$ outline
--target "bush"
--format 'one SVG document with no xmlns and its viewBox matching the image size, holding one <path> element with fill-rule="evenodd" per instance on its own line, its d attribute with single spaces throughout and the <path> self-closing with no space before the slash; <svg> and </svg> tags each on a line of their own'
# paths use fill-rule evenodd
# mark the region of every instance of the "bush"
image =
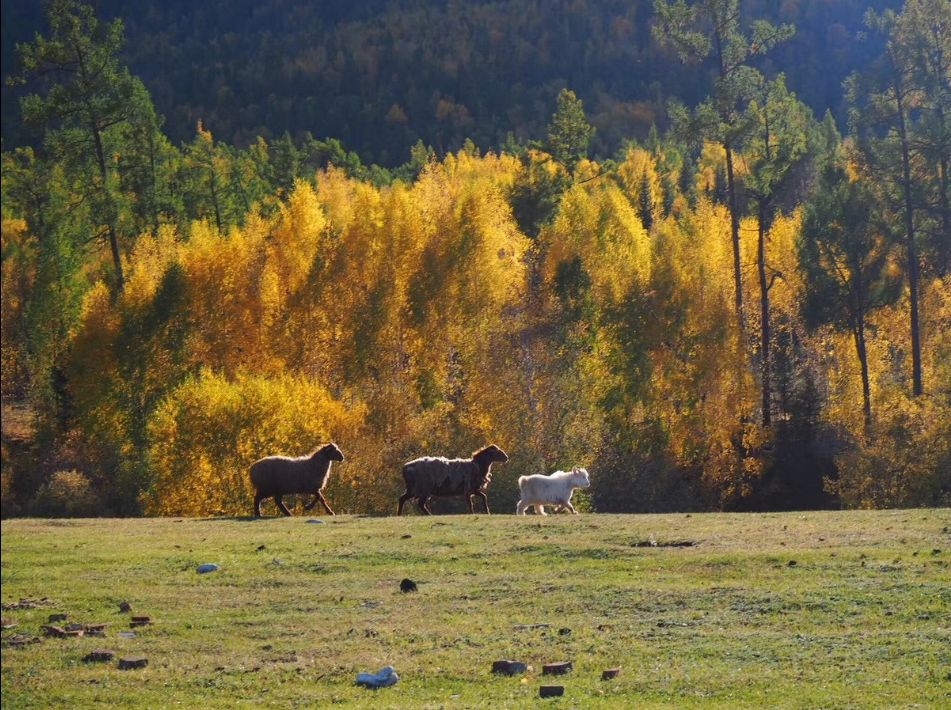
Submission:
<svg viewBox="0 0 951 710">
<path fill-rule="evenodd" d="M 302 378 L 289 377 L 269 378 L 242 376 L 232 379 L 207 371 L 175 388 L 156 410 L 149 423 L 149 463 L 152 479 L 143 499 L 146 515 L 238 515 L 252 512 L 252 493 L 247 469 L 256 459 L 272 454 L 305 455 L 324 443 L 335 440 L 347 455 L 353 448 L 363 417 L 363 407 L 348 407 L 336 400 L 318 383 Z M 331 475 L 328 492 L 332 500 L 343 483 L 338 476 Z"/>
<path fill-rule="evenodd" d="M 951 408 L 937 400 L 919 398 L 915 400 L 900 400 L 879 414 L 867 436 L 858 440 L 850 450 L 837 457 L 839 480 L 827 482 L 828 487 L 840 495 L 844 508 L 865 508 L 945 507 L 951 504 Z"/>
<path fill-rule="evenodd" d="M 39 517 L 95 517 L 102 507 L 102 502 L 85 474 L 76 470 L 66 470 L 53 473 L 49 480 L 38 489 L 30 507 L 32 514 Z"/>
</svg>

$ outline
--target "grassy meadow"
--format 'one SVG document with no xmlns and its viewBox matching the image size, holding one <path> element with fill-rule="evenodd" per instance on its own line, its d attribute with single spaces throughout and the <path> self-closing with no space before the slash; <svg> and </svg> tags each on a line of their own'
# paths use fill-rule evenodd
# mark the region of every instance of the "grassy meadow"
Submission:
<svg viewBox="0 0 951 710">
<path fill-rule="evenodd" d="M 599 707 L 902 708 L 951 706 L 951 510 L 910 510 L 762 514 L 485 516 L 481 515 L 177 519 L 6 520 L 2 522 L 2 708 L 65 707 L 347 707 L 402 708 Z M 51 614 L 67 614 L 65 624 L 107 624 L 104 637 L 53 637 L 44 631 Z M 401 678 L 396 685 L 372 691 L 354 684 L 357 672 L 373 672 L 391 664 Z M 530 668 L 517 676 L 492 675 L 492 663 L 502 659 L 520 660 Z M 567 660 L 574 666 L 565 676 L 542 675 L 543 665 Z M 564 696 L 547 700 L 538 698 L 541 685 L 563 685 Z M 86 654 L 103 648 L 116 654 L 110 662 L 84 662 Z M 119 670 L 118 659 L 147 658 L 145 668 Z M 404 577 L 416 581 L 418 592 L 400 592 Z M 151 624 L 130 628 L 132 615 L 149 617 Z M 602 681 L 602 670 L 620 668 L 617 678 Z M 202 563 L 216 563 L 219 570 L 199 575 Z"/>
</svg>

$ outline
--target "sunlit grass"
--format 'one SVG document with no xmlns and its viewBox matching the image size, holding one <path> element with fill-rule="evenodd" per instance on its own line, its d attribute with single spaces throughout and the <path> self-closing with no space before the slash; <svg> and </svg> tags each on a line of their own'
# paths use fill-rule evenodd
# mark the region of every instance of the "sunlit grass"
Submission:
<svg viewBox="0 0 951 710">
<path fill-rule="evenodd" d="M 537 704 L 540 684 L 564 684 L 565 696 L 553 702 L 570 707 L 941 707 L 951 700 L 951 510 L 745 515 L 448 516 L 388 518 L 250 519 L 12 520 L 2 522 L 2 598 L 5 618 L 18 626 L 3 631 L 2 698 L 3 707 L 243 707 L 247 706 L 518 707 Z M 70 622 L 109 624 L 106 638 L 48 638 L 40 630 L 52 612 L 68 613 Z M 86 652 L 101 648 L 148 657 L 147 669 L 119 671 L 114 663 L 83 663 Z M 354 685 L 355 675 L 390 664 L 401 674 L 399 684 L 373 692 Z M 523 677 L 493 676 L 493 661 L 515 659 L 532 666 Z M 118 610 L 123 600 L 154 622 L 125 639 L 130 617 Z M 565 677 L 541 676 L 543 664 L 571 660 L 575 668 Z M 417 582 L 419 592 L 401 593 L 398 585 L 405 576 Z M 8 644 L 15 634 L 40 640 L 19 648 Z M 201 562 L 216 562 L 220 571 L 200 575 L 195 570 Z M 603 669 L 620 667 L 617 679 L 601 681 Z M 43 600 L 33 608 L 14 608 L 22 599 Z"/>
</svg>

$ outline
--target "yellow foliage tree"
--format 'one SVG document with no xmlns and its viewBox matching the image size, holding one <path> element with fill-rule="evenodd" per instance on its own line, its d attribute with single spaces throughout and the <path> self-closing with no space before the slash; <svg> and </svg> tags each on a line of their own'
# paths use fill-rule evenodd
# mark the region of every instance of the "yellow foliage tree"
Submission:
<svg viewBox="0 0 951 710">
<path fill-rule="evenodd" d="M 239 374 L 235 379 L 205 371 L 176 388 L 155 411 L 149 423 L 149 461 L 153 471 L 153 482 L 142 498 L 147 515 L 243 515 L 251 512 L 252 492 L 247 472 L 252 462 L 269 454 L 306 455 L 324 443 L 334 440 L 346 455 L 356 451 L 365 410 L 335 401 L 324 387 L 312 380 L 288 376 L 269 378 Z M 352 501 L 344 492 L 349 488 L 345 461 L 334 470 L 326 491 L 330 500 L 341 500 L 340 510 L 352 510 Z M 359 466 L 359 456 L 353 456 L 352 466 Z"/>
</svg>

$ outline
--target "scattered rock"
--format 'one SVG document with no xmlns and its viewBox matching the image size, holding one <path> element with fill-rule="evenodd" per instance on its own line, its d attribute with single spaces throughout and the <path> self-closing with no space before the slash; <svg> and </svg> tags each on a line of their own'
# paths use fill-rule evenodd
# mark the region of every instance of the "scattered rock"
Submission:
<svg viewBox="0 0 951 710">
<path fill-rule="evenodd" d="M 127 657 L 119 659 L 118 664 L 118 668 L 121 670 L 128 670 L 145 668 L 148 664 L 147 658 L 143 656 L 135 656 L 133 657 Z"/>
<path fill-rule="evenodd" d="M 601 677 L 602 680 L 609 680 L 617 677 L 620 672 L 620 668 L 613 668 L 604 670 Z"/>
<path fill-rule="evenodd" d="M 324 524 L 324 521 L 323 521 L 319 519 L 310 519 L 306 521 L 306 523 L 311 524 Z"/>
<path fill-rule="evenodd" d="M 86 663 L 99 662 L 108 662 L 113 660 L 115 656 L 115 652 L 111 650 L 94 650 L 86 654 L 81 660 Z"/>
<path fill-rule="evenodd" d="M 119 609 L 120 613 L 130 613 L 132 609 L 130 602 L 124 601 L 119 604 Z"/>
<path fill-rule="evenodd" d="M 570 628 L 564 627 L 560 628 L 558 632 L 560 636 L 566 636 L 571 634 L 572 632 Z"/>
<path fill-rule="evenodd" d="M 214 563 L 205 563 L 197 566 L 197 572 L 200 574 L 204 574 L 217 571 L 219 570 L 219 566 Z"/>
<path fill-rule="evenodd" d="M 498 674 L 512 676 L 524 673 L 527 671 L 527 665 L 521 662 L 510 660 L 498 660 L 493 663 L 492 670 L 492 674 Z"/>
<path fill-rule="evenodd" d="M 400 588 L 401 592 L 405 593 L 410 592 L 414 592 L 418 591 L 417 584 L 408 578 L 404 578 L 400 583 Z"/>
<path fill-rule="evenodd" d="M 11 619 L 3 617 L 0 621 L 0 626 L 3 629 L 9 629 L 17 627 L 17 623 Z"/>
<path fill-rule="evenodd" d="M 59 626 L 53 625 L 43 625 L 40 630 L 47 636 L 57 638 L 63 638 L 67 637 L 67 633 L 65 629 Z"/>
<path fill-rule="evenodd" d="M 131 616 L 130 626 L 132 628 L 150 625 L 153 624 L 149 616 Z"/>
<path fill-rule="evenodd" d="M 374 689 L 393 685 L 400 679 L 392 666 L 386 666 L 376 673 L 370 673 L 362 672 L 357 674 L 356 680 L 355 684 Z"/>
<path fill-rule="evenodd" d="M 66 613 L 55 613 L 49 615 L 48 620 L 50 624 L 54 623 L 63 622 L 67 620 L 68 616 Z"/>
<path fill-rule="evenodd" d="M 572 670 L 573 666 L 571 661 L 564 662 L 552 663 L 542 665 L 542 675 L 562 675 L 567 673 Z"/>
<path fill-rule="evenodd" d="M 403 534 L 401 537 L 401 539 L 411 539 L 412 537 L 412 535 L 407 533 L 408 534 Z"/>
<path fill-rule="evenodd" d="M 256 548 L 257 551 L 262 551 L 266 549 L 266 547 L 263 543 Z"/>
<path fill-rule="evenodd" d="M 539 691 L 539 698 L 559 697 L 564 695 L 564 686 L 540 686 Z"/>
<path fill-rule="evenodd" d="M 788 567 L 793 567 L 797 566 L 797 561 L 795 560 L 789 560 L 787 564 Z"/>
<path fill-rule="evenodd" d="M 105 637 L 105 631 L 108 625 L 104 623 L 98 623 L 96 624 L 87 624 L 83 626 L 84 633 L 90 636 Z"/>
</svg>

